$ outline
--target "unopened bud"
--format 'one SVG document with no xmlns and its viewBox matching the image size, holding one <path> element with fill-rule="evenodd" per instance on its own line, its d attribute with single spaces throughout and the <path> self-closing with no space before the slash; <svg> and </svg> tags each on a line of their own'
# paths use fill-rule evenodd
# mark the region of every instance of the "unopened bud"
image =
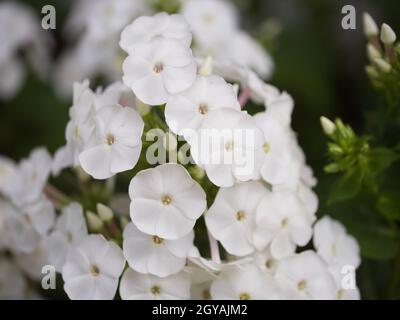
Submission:
<svg viewBox="0 0 400 320">
<path fill-rule="evenodd" d="M 382 57 L 380 52 L 377 50 L 375 46 L 370 43 L 368 43 L 367 46 L 367 52 L 368 58 L 372 61 L 376 58 L 380 58 Z"/>
<path fill-rule="evenodd" d="M 376 36 L 378 35 L 379 31 L 378 27 L 374 20 L 373 19 L 368 13 L 364 13 L 363 18 L 364 32 L 367 37 Z"/>
<path fill-rule="evenodd" d="M 211 56 L 207 56 L 204 61 L 200 68 L 199 67 L 198 73 L 199 75 L 206 76 L 212 74 L 213 68 L 213 59 Z"/>
<path fill-rule="evenodd" d="M 104 225 L 102 220 L 94 213 L 90 211 L 87 211 L 86 213 L 88 225 L 91 231 L 100 231 L 103 227 Z"/>
<path fill-rule="evenodd" d="M 385 60 L 381 58 L 375 58 L 373 62 L 377 67 L 377 68 L 383 72 L 388 73 L 390 72 L 392 68 L 390 64 Z"/>
<path fill-rule="evenodd" d="M 149 105 L 144 103 L 140 100 L 136 98 L 136 104 L 135 102 L 136 108 L 136 109 L 141 116 L 145 116 L 146 115 L 150 112 L 150 108 L 151 108 Z"/>
<path fill-rule="evenodd" d="M 384 44 L 389 45 L 393 44 L 396 40 L 396 35 L 392 28 L 388 25 L 384 23 L 381 28 L 381 32 L 380 36 L 381 40 Z"/>
<path fill-rule="evenodd" d="M 367 75 L 371 78 L 376 78 L 380 75 L 379 74 L 375 67 L 373 66 L 366 66 L 365 69 Z"/>
<path fill-rule="evenodd" d="M 327 135 L 331 135 L 336 129 L 336 127 L 334 123 L 329 119 L 323 116 L 321 116 L 320 119 L 321 125 L 324 131 Z"/>
<path fill-rule="evenodd" d="M 103 204 L 99 203 L 97 205 L 97 211 L 99 216 L 102 221 L 107 222 L 111 221 L 113 218 L 113 211 L 108 207 Z"/>
</svg>

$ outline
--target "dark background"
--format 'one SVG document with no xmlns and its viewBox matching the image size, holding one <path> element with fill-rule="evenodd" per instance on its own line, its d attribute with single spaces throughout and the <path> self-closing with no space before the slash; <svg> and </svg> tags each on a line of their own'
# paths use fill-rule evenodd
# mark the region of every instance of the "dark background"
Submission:
<svg viewBox="0 0 400 320">
<path fill-rule="evenodd" d="M 317 190 L 320 200 L 319 215 L 329 214 L 343 221 L 351 232 L 356 229 L 353 217 L 346 207 L 336 208 L 326 206 L 326 195 L 331 183 L 332 178 L 323 173 L 323 166 L 326 162 L 326 138 L 323 134 L 319 122 L 320 116 L 341 117 L 345 122 L 350 123 L 358 133 L 364 133 L 369 117 L 374 116 L 383 103 L 372 89 L 364 71 L 367 60 L 365 50 L 365 40 L 362 29 L 362 12 L 369 11 L 379 25 L 386 21 L 398 34 L 400 26 L 400 4 L 398 0 L 361 0 L 355 1 L 325 0 L 233 0 L 240 10 L 242 27 L 251 33 L 269 48 L 275 62 L 276 68 L 271 82 L 280 89 L 287 91 L 294 97 L 295 103 L 293 126 L 307 157 L 308 163 L 312 166 L 319 181 Z M 40 80 L 30 73 L 22 89 L 14 99 L 6 103 L 0 102 L 0 153 L 11 157 L 17 160 L 27 155 L 32 148 L 39 145 L 46 145 L 52 153 L 65 142 L 64 133 L 70 102 L 60 99 L 49 84 Z M 365 258 L 358 274 L 360 287 L 364 298 L 384 297 L 382 284 L 387 282 L 387 267 L 385 262 L 373 262 Z M 40 17 L 41 6 L 52 3 L 57 9 L 57 30 L 53 32 L 57 40 L 53 55 L 55 59 L 64 46 L 61 30 L 72 1 L 27 1 L 21 1 L 34 7 Z M 357 11 L 357 30 L 343 30 L 341 26 L 341 8 L 348 4 L 354 5 Z M 265 20 L 275 18 L 281 27 L 281 33 L 272 41 L 266 31 L 270 29 Z"/>
</svg>

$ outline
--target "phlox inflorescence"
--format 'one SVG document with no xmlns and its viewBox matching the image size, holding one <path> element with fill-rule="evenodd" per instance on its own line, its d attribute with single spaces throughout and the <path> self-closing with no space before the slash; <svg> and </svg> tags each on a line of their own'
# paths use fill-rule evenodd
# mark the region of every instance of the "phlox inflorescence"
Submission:
<svg viewBox="0 0 400 320">
<path fill-rule="evenodd" d="M 215 59 L 195 56 L 202 48 L 220 45 L 221 25 L 234 34 L 238 31 L 236 17 L 225 1 L 203 1 L 188 0 L 183 7 L 183 15 L 169 15 L 164 13 L 138 18 L 124 28 L 116 22 L 108 21 L 121 35 L 119 42 L 127 56 L 123 64 L 122 82 L 116 82 L 105 88 L 91 89 L 87 80 L 74 83 L 73 100 L 65 132 L 66 144 L 58 149 L 52 158 L 44 148 L 35 149 L 28 158 L 16 163 L 4 157 L 0 157 L 0 232 L 0 248 L 5 248 L 21 261 L 41 256 L 40 262 L 53 265 L 62 276 L 65 291 L 70 299 L 113 299 L 119 291 L 121 299 L 352 299 L 359 298 L 358 289 L 343 286 L 343 267 L 351 265 L 356 269 L 360 263 L 358 244 L 339 222 L 326 217 L 316 222 L 318 199 L 312 189 L 317 184 L 290 124 L 294 102 L 290 95 L 264 83 L 247 63 L 248 59 L 239 55 L 230 58 L 216 54 Z M 169 129 L 162 142 L 168 162 L 152 166 L 146 162 L 147 138 L 151 129 Z M 81 201 L 73 201 L 59 192 L 49 181 L 67 172 L 75 172 L 83 194 Z M 123 197 L 128 216 L 105 205 L 90 202 L 93 197 L 100 196 L 111 204 L 122 195 L 114 193 L 115 178 L 129 178 Z M 1 257 L 0 266 L 20 284 L 14 290 L 24 291 L 23 268 L 18 273 L 10 269 L 8 259 Z M 197 11 L 207 16 L 206 2 L 221 9 L 223 16 L 208 16 L 209 21 L 189 18 Z M 248 100 L 264 106 L 265 110 L 254 115 L 246 111 Z M 206 257 L 207 248 L 195 246 L 196 240 L 209 237 L 211 259 Z M 190 163 L 182 162 L 181 141 L 190 153 Z M 94 193 L 100 185 L 93 180 L 105 180 L 103 193 Z M 197 42 L 193 53 L 191 48 L 192 30 Z M 266 65 L 255 68 L 261 74 L 267 74 Z M 238 32 L 239 43 L 251 41 Z M 303 249 L 312 239 L 315 250 Z M 205 32 L 211 32 L 211 37 L 203 37 Z"/>
</svg>

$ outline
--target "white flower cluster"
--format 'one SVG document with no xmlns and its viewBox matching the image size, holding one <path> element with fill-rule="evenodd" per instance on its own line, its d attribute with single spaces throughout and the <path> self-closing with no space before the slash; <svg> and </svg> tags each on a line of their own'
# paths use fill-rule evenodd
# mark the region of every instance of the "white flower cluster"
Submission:
<svg viewBox="0 0 400 320">
<path fill-rule="evenodd" d="M 25 63 L 29 62 L 34 70 L 37 72 L 40 77 L 45 77 L 48 67 L 48 53 L 50 44 L 50 40 L 45 33 L 40 27 L 40 22 L 31 9 L 17 2 L 5 1 L 0 3 L 0 37 L 1 41 L 0 52 L 0 100 L 8 100 L 14 97 L 21 87 L 25 78 L 26 72 Z M 20 50 L 24 50 L 28 61 L 24 61 L 16 52 Z"/>
<path fill-rule="evenodd" d="M 70 86 L 72 82 L 100 75 L 112 82 L 121 79 L 121 64 L 125 56 L 118 44 L 120 32 L 125 28 L 120 44 L 123 50 L 129 53 L 128 46 L 136 41 L 142 42 L 159 33 L 164 29 L 168 39 L 168 34 L 177 36 L 176 41 L 181 37 L 189 36 L 184 41 L 189 47 L 191 40 L 191 33 L 181 34 L 178 28 L 182 27 L 181 32 L 186 29 L 182 17 L 177 15 L 171 17 L 164 13 L 160 14 L 153 18 L 143 16 L 134 23 L 128 25 L 136 16 L 152 14 L 154 11 L 147 0 L 86 0 L 75 2 L 67 21 L 66 33 L 69 38 L 78 38 L 76 46 L 63 53 L 56 66 L 54 75 L 57 92 L 65 96 L 70 95 Z M 185 0 L 180 3 L 179 12 L 189 23 L 195 39 L 195 56 L 200 57 L 212 55 L 215 59 L 255 70 L 261 76 L 267 78 L 273 73 L 273 63 L 271 58 L 265 51 L 251 36 L 240 29 L 237 11 L 234 5 L 226 0 Z M 137 47 L 135 51 L 140 55 L 139 51 L 142 50 L 141 55 L 145 54 L 146 47 L 141 48 Z M 186 54 L 175 51 L 169 54 Z M 158 43 L 159 47 L 166 44 Z M 240 46 L 241 50 L 234 50 Z M 149 59 L 158 57 L 145 57 Z"/>
<path fill-rule="evenodd" d="M 42 257 L 62 274 L 66 293 L 70 299 L 113 299 L 118 289 L 122 299 L 333 299 L 359 299 L 354 277 L 360 261 L 358 245 L 340 223 L 326 217 L 315 223 L 318 200 L 312 189 L 316 182 L 290 124 L 293 100 L 288 94 L 262 82 L 255 73 L 243 65 L 194 58 L 190 46 L 192 36 L 189 25 L 182 16 L 160 13 L 150 17 L 140 17 L 122 31 L 120 45 L 129 54 L 123 65 L 123 80 L 141 102 L 151 105 L 165 104 L 165 122 L 173 133 L 186 138 L 194 163 L 170 162 L 136 172 L 129 185 L 131 223 L 114 225 L 116 219 L 110 208 L 98 206 L 99 217 L 94 214 L 88 215 L 88 226 L 98 234 L 88 234 L 82 206 L 74 201 L 63 207 L 55 222 L 53 202 L 60 205 L 59 196 L 47 182 L 51 170 L 56 176 L 62 169 L 79 166 L 95 179 L 108 179 L 121 172 L 133 169 L 142 155 L 142 135 L 145 124 L 132 102 L 134 98 L 121 83 L 116 83 L 103 90 L 91 91 L 88 81 L 74 84 L 74 97 L 66 132 L 67 144 L 58 150 L 53 161 L 45 150 L 38 149 L 16 166 L 11 160 L 0 158 L 0 191 L 4 198 L 0 215 L 0 230 L 2 245 L 22 259 Z M 208 234 L 211 260 L 202 257 L 204 249 L 195 247 L 194 242 L 200 231 Z M 245 111 L 248 99 L 265 106 L 265 111 L 252 115 Z M 117 229 L 117 233 L 104 232 L 103 221 Z M 192 177 L 189 173 L 193 167 L 207 175 Z M 303 249 L 313 239 L 314 249 Z M 195 222 L 204 218 L 205 228 Z M 218 191 L 214 199 L 210 186 Z M 223 247 L 225 255 L 219 253 L 219 243 Z M 6 261 L 2 267 L 12 273 Z M 208 2 L 220 6 L 223 1 Z M 212 132 L 211 139 L 202 134 Z M 188 6 L 199 1 L 187 1 Z"/>
</svg>

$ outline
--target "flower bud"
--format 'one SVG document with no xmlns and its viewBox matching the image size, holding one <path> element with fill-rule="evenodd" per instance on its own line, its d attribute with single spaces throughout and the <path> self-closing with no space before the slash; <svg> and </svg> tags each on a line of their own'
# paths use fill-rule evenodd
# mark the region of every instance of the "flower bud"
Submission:
<svg viewBox="0 0 400 320">
<path fill-rule="evenodd" d="M 94 213 L 90 211 L 87 211 L 86 213 L 88 225 L 91 231 L 100 231 L 103 227 L 103 221 Z"/>
<path fill-rule="evenodd" d="M 202 65 L 199 69 L 198 72 L 199 75 L 206 76 L 212 74 L 213 66 L 213 60 L 211 56 L 207 56 L 204 61 Z"/>
<path fill-rule="evenodd" d="M 378 26 L 377 25 L 373 19 L 368 13 L 364 13 L 363 17 L 364 31 L 364 32 L 367 37 L 376 36 L 377 36 L 379 32 Z"/>
<path fill-rule="evenodd" d="M 381 28 L 381 32 L 380 36 L 381 40 L 384 44 L 389 45 L 393 44 L 396 40 L 396 35 L 392 28 L 388 25 L 384 23 Z"/>
<path fill-rule="evenodd" d="M 97 206 L 97 211 L 99 216 L 102 221 L 107 222 L 108 222 L 113 219 L 113 211 L 108 207 L 100 203 L 98 203 Z"/>
<path fill-rule="evenodd" d="M 377 67 L 377 68 L 383 72 L 388 73 L 390 72 L 392 68 L 390 64 L 385 60 L 381 58 L 375 58 L 373 62 Z"/>
<path fill-rule="evenodd" d="M 150 112 L 150 108 L 152 108 L 147 104 L 143 103 L 143 102 L 136 98 L 136 109 L 141 116 L 145 116 L 146 115 Z"/>
<path fill-rule="evenodd" d="M 377 50 L 375 46 L 370 43 L 368 43 L 367 46 L 367 52 L 368 58 L 372 61 L 376 58 L 380 58 L 382 57 L 380 52 Z"/>
<path fill-rule="evenodd" d="M 327 135 L 331 135 L 336 129 L 336 127 L 334 123 L 329 119 L 323 116 L 321 116 L 320 119 L 321 125 L 324 131 Z"/>
<path fill-rule="evenodd" d="M 367 75 L 371 78 L 376 78 L 380 75 L 379 74 L 375 67 L 373 66 L 366 66 L 365 69 Z"/>
</svg>

